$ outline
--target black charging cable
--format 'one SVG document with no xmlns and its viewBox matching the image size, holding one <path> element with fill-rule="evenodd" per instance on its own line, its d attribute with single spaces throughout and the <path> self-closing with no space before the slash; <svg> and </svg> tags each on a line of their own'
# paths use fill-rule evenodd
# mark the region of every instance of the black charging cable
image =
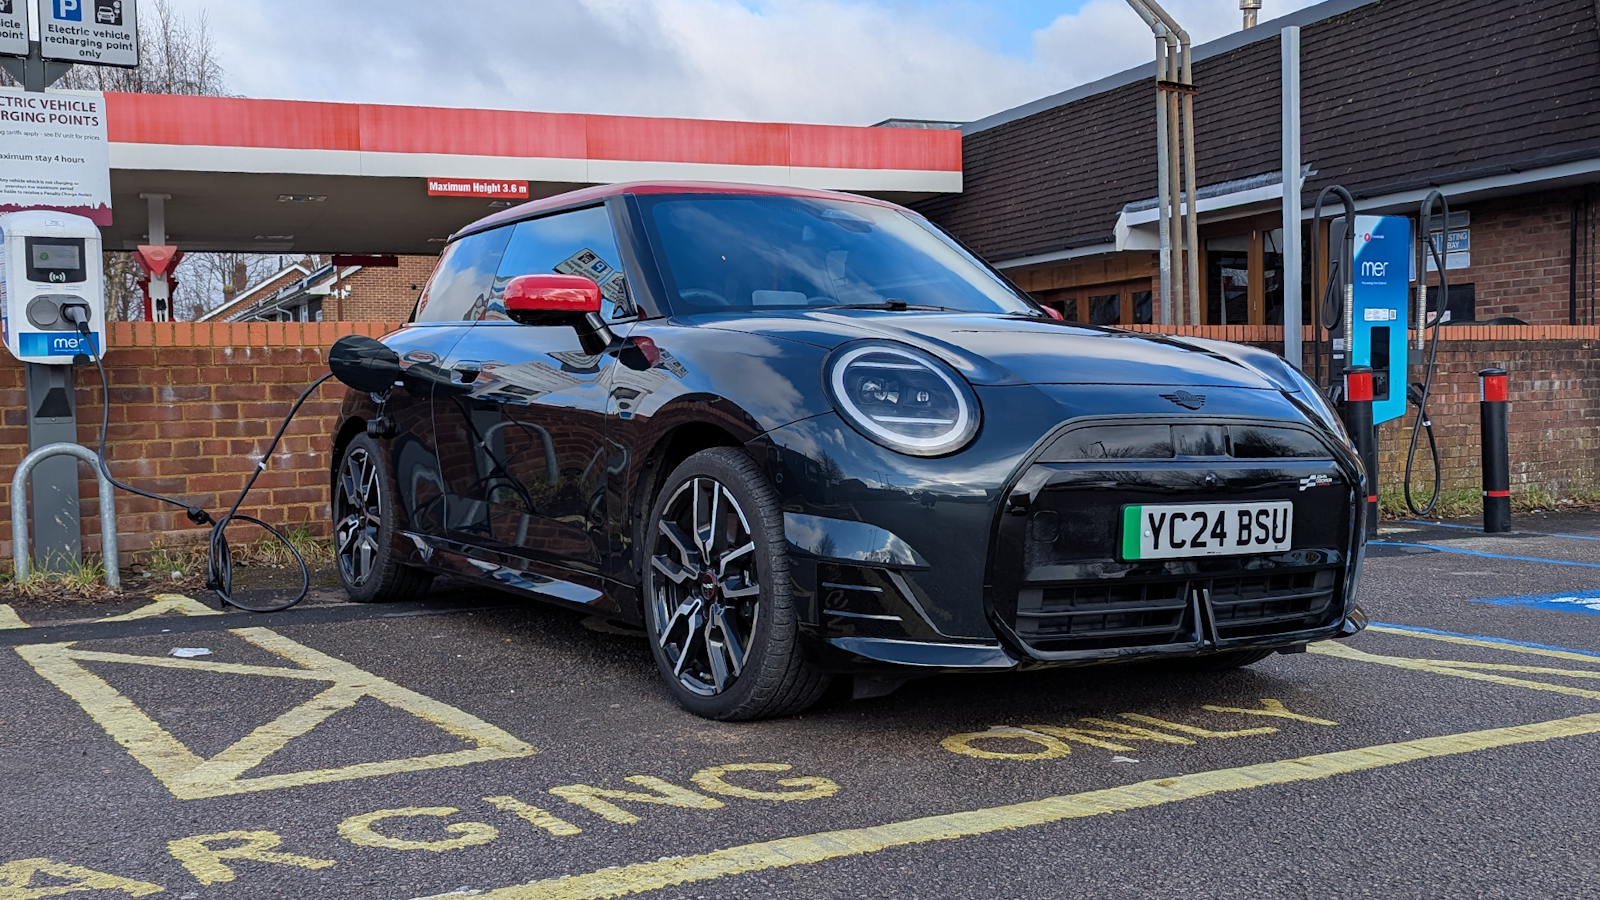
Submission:
<svg viewBox="0 0 1600 900">
<path fill-rule="evenodd" d="M 196 525 L 212 525 L 209 541 L 207 588 L 215 592 L 223 605 L 247 611 L 263 613 L 283 611 L 296 605 L 308 595 L 311 585 L 309 568 L 296 547 L 281 531 L 258 518 L 240 513 L 240 508 L 301 406 L 325 382 L 334 376 L 331 372 L 316 379 L 300 395 L 283 421 L 227 513 L 216 520 L 205 509 L 175 498 L 138 488 L 118 480 L 111 474 L 106 455 L 109 420 L 109 382 L 101 357 L 91 338 L 87 343 L 90 356 L 97 368 L 102 388 L 102 416 L 98 452 L 100 470 L 111 484 L 127 492 L 183 508 L 188 519 Z M 292 599 L 273 606 L 259 607 L 239 602 L 233 595 L 231 550 L 225 534 L 227 527 L 236 522 L 254 524 L 286 547 L 300 568 L 302 587 Z M 87 307 L 76 304 L 63 305 L 62 315 L 86 338 L 90 338 Z"/>
<path fill-rule="evenodd" d="M 1347 300 L 1343 286 L 1346 279 L 1341 267 L 1344 261 L 1353 260 L 1355 201 L 1350 192 L 1341 185 L 1331 185 L 1320 191 L 1314 205 L 1312 224 L 1311 255 L 1311 268 L 1313 280 L 1319 267 L 1319 255 L 1323 204 L 1331 193 L 1343 204 L 1345 225 L 1343 244 L 1346 250 L 1341 254 L 1334 254 L 1331 246 L 1328 278 L 1318 307 L 1313 335 L 1314 382 L 1323 387 L 1325 395 L 1332 399 L 1339 374 L 1333 370 L 1331 333 L 1327 352 L 1328 378 L 1326 386 L 1322 381 L 1322 334 L 1341 326 Z M 1346 346 L 1345 359 L 1349 359 L 1350 335 L 1344 335 Z"/>
<path fill-rule="evenodd" d="M 1404 483 L 1404 494 L 1407 505 L 1414 516 L 1425 517 L 1431 514 L 1438 505 L 1442 488 L 1442 476 L 1438 449 L 1431 420 L 1425 407 L 1431 394 L 1441 330 L 1448 305 L 1448 285 L 1443 244 L 1448 241 L 1449 225 L 1449 208 L 1447 199 L 1435 189 L 1421 203 L 1418 224 L 1425 260 L 1431 257 L 1439 276 L 1439 291 L 1435 317 L 1431 325 L 1433 331 L 1425 366 L 1424 381 L 1419 385 L 1408 385 L 1407 396 L 1417 409 L 1407 455 Z M 1433 468 L 1432 493 L 1426 505 L 1419 508 L 1412 497 L 1412 475 L 1420 433 L 1426 430 Z M 1435 201 L 1441 207 L 1443 226 L 1441 240 L 1437 245 L 1432 238 L 1431 226 Z M 1424 296 L 1424 317 L 1426 308 L 1425 264 L 1417 273 L 1418 289 Z M 1418 322 L 1418 328 L 1428 327 L 1429 322 Z"/>
</svg>

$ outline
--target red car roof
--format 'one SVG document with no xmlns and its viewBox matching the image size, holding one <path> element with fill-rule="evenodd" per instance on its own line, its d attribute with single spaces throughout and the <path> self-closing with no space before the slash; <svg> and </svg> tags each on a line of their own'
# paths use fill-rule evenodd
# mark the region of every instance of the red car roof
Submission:
<svg viewBox="0 0 1600 900">
<path fill-rule="evenodd" d="M 896 204 L 855 194 L 795 187 L 724 182 L 666 181 L 651 181 L 602 185 L 576 190 L 533 201 L 495 213 L 461 229 L 455 236 L 460 236 L 535 216 L 541 213 L 586 204 L 616 195 L 639 194 L 722 193 L 804 197 L 864 203 L 884 207 L 900 209 Z"/>
</svg>

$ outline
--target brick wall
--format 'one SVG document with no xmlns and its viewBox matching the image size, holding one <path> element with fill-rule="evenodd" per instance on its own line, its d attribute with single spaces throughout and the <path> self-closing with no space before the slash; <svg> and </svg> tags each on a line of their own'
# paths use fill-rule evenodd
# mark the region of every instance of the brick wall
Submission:
<svg viewBox="0 0 1600 900">
<path fill-rule="evenodd" d="M 114 476 L 135 486 L 188 500 L 214 512 L 231 504 L 283 416 L 307 384 L 326 371 L 326 349 L 341 335 L 352 333 L 380 336 L 397 326 L 379 323 L 117 323 L 112 323 L 106 366 L 112 401 L 107 453 Z M 343 386 L 331 381 L 307 402 L 275 452 L 242 511 L 276 525 L 305 523 L 320 535 L 328 533 L 328 450 Z M 182 509 L 118 491 L 119 546 L 131 551 L 205 540 L 209 530 L 189 524 Z M 11 521 L 10 479 L 28 448 L 22 366 L 6 357 L 0 368 L 0 521 Z M 76 370 L 80 444 L 93 447 L 98 441 L 101 388 L 94 368 Z M 80 499 L 85 529 L 84 548 L 97 548 L 99 530 L 96 483 L 86 467 L 80 467 Z M 0 557 L 9 562 L 12 552 L 9 528 L 4 528 Z M 241 532 L 240 538 L 251 541 L 261 535 Z"/>
<path fill-rule="evenodd" d="M 280 420 L 305 385 L 326 371 L 326 348 L 344 333 L 380 336 L 397 326 L 381 323 L 113 323 L 107 364 L 112 404 L 108 451 L 115 475 L 140 487 L 174 495 L 214 511 L 232 501 Z M 1446 328 L 1431 409 L 1443 455 L 1446 487 L 1472 489 L 1480 484 L 1477 371 L 1492 364 L 1510 370 L 1512 492 L 1536 489 L 1558 496 L 1595 488 L 1600 449 L 1600 327 Z M 328 452 L 342 386 L 332 381 L 304 406 L 242 511 L 277 525 L 304 523 L 319 535 L 328 533 Z M 129 551 L 203 540 L 208 532 L 187 522 L 181 509 L 118 492 L 120 546 Z M 27 450 L 22 366 L 7 359 L 0 368 L 0 524 L 11 520 L 10 477 Z M 80 442 L 92 447 L 98 439 L 99 385 L 93 368 L 76 370 Z M 1281 348 L 1282 329 L 1258 326 L 1165 328 L 1161 330 Z M 1399 485 L 1410 419 L 1382 427 L 1381 484 Z M 86 548 L 97 546 L 98 525 L 94 479 L 80 469 Z M 0 527 L 0 560 L 10 560 L 9 528 Z"/>
<path fill-rule="evenodd" d="M 1514 497 L 1535 490 L 1557 497 L 1592 491 L 1600 486 L 1600 327 L 1564 326 L 1452 327 L 1443 329 L 1429 411 L 1440 451 L 1444 490 L 1476 490 L 1481 488 L 1478 372 L 1493 365 L 1508 371 L 1511 484 Z M 1379 426 L 1379 483 L 1383 489 L 1400 489 L 1414 418 L 1411 407 L 1405 417 Z M 1282 328 L 1267 326 L 1227 326 L 1179 327 L 1137 326 L 1129 330 L 1177 333 L 1242 342 L 1282 352 Z M 1414 469 L 1414 492 L 1431 486 L 1431 462 L 1423 434 Z M 1305 329 L 1306 371 L 1311 372 L 1312 329 Z"/>
<path fill-rule="evenodd" d="M 1470 211 L 1471 267 L 1447 271 L 1451 284 L 1475 284 L 1476 318 L 1482 322 L 1500 316 L 1514 316 L 1536 326 L 1569 323 L 1572 204 L 1570 194 L 1545 193 L 1472 204 L 1460 208 Z M 1580 286 L 1581 295 L 1588 297 L 1587 279 Z M 1427 278 L 1429 286 L 1436 284 L 1436 273 Z"/>
<path fill-rule="evenodd" d="M 340 281 L 340 286 L 350 288 L 350 295 L 342 300 L 326 299 L 323 305 L 324 321 L 403 322 L 409 318 L 421 289 L 431 273 L 437 260 L 436 256 L 399 256 L 397 267 L 365 267 Z"/>
</svg>

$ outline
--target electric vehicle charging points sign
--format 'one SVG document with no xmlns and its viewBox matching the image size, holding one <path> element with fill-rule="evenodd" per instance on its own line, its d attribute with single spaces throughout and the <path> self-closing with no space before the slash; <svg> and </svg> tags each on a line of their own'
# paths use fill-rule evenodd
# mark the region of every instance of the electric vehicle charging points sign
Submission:
<svg viewBox="0 0 1600 900">
<path fill-rule="evenodd" d="M 39 33 L 43 58 L 72 63 L 135 68 L 139 63 L 135 0 L 41 0 Z M 16 4 L 30 0 L 12 0 Z"/>
<path fill-rule="evenodd" d="M 28 17 L 31 0 L 0 0 L 0 55 L 26 57 L 29 52 L 29 36 Z"/>
<path fill-rule="evenodd" d="M 104 95 L 98 92 L 76 91 L 29 92 L 0 88 L 0 213 L 33 209 L 51 209 L 83 216 L 104 227 L 112 224 L 108 142 Z"/>
<path fill-rule="evenodd" d="M 1353 333 L 1351 340 L 1352 365 L 1365 365 L 1373 368 L 1374 389 L 1373 416 L 1375 425 L 1403 416 L 1406 408 L 1407 341 L 1410 269 L 1414 253 L 1409 218 L 1394 216 L 1356 216 L 1352 305 Z"/>
</svg>

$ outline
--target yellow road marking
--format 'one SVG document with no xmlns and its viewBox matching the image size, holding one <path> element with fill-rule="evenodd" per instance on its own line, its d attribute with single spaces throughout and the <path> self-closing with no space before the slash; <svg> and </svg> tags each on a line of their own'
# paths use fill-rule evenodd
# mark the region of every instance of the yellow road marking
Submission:
<svg viewBox="0 0 1600 900">
<path fill-rule="evenodd" d="M 232 882 L 237 875 L 223 860 L 246 860 L 311 869 L 322 869 L 334 866 L 336 861 L 277 851 L 283 840 L 276 832 L 263 830 L 237 830 L 189 837 L 170 841 L 168 851 L 203 885 Z M 214 848 L 211 843 L 242 841 L 234 846 Z"/>
<path fill-rule="evenodd" d="M 236 636 L 295 664 L 300 668 L 249 665 L 73 649 L 71 642 L 22 646 L 14 648 L 37 672 L 73 698 L 105 731 L 160 780 L 178 799 L 196 799 L 529 756 L 538 750 L 497 727 L 446 704 L 400 686 L 264 628 L 230 629 Z M 206 760 L 197 756 L 117 690 L 82 665 L 85 661 L 217 673 L 327 682 L 329 687 Z M 412 715 L 475 746 L 463 750 L 249 778 L 241 777 L 294 739 L 308 733 L 335 714 L 368 697 Z M 128 621 L 171 612 L 186 615 L 213 615 L 217 612 L 183 595 L 158 595 L 155 603 L 105 621 Z"/>
<path fill-rule="evenodd" d="M 75 892 L 113 890 L 135 897 L 140 897 L 164 891 L 164 887 L 43 858 L 31 858 L 0 864 L 0 900 L 33 900 Z M 53 879 L 70 879 L 72 883 L 64 884 L 60 881 L 36 886 L 31 883 L 37 874 Z"/>
<path fill-rule="evenodd" d="M 871 854 L 892 848 L 963 838 L 1155 806 L 1228 792 L 1309 781 L 1423 760 L 1555 739 L 1600 733 L 1600 714 L 1588 714 L 1559 720 L 1427 738 L 1143 782 L 1125 786 L 965 812 L 945 814 L 863 828 L 840 830 L 733 847 L 694 856 L 642 863 L 516 885 L 482 894 L 483 900 L 583 900 L 618 897 L 729 876 Z"/>
<path fill-rule="evenodd" d="M 1495 650 L 1537 655 L 1582 662 L 1592 665 L 1600 664 L 1600 658 L 1591 655 L 1546 648 L 1532 647 L 1482 640 L 1461 636 L 1429 633 L 1394 627 L 1377 625 L 1369 625 L 1367 630 L 1376 632 Z M 1310 648 L 1319 647 L 1331 642 L 1311 644 Z"/>
<path fill-rule="evenodd" d="M 1202 709 L 1215 712 L 1279 718 L 1326 726 L 1338 726 L 1337 722 L 1325 719 L 1292 712 L 1286 709 L 1282 702 L 1271 698 L 1261 698 L 1262 709 L 1248 709 L 1208 704 L 1202 705 Z"/>
<path fill-rule="evenodd" d="M 29 626 L 23 621 L 9 604 L 0 604 L 0 630 L 11 629 L 28 628 Z"/>
<path fill-rule="evenodd" d="M 1442 666 L 1437 660 L 1394 657 L 1371 654 L 1331 641 L 1309 645 L 1308 652 L 1347 660 L 1374 663 L 1404 669 L 1451 676 L 1466 679 L 1564 694 L 1589 699 L 1600 700 L 1600 691 L 1492 674 L 1465 668 L 1466 663 L 1450 661 Z"/>
<path fill-rule="evenodd" d="M 455 838 L 430 841 L 408 840 L 381 834 L 371 827 L 377 822 L 394 818 L 427 817 L 444 817 L 456 814 L 459 810 L 452 807 L 410 807 L 397 809 L 384 810 L 348 817 L 337 828 L 341 836 L 356 845 L 397 850 L 423 850 L 433 852 L 443 852 L 492 842 L 500 835 L 497 828 L 482 822 L 460 822 L 447 825 L 444 830 L 460 836 Z"/>
</svg>

